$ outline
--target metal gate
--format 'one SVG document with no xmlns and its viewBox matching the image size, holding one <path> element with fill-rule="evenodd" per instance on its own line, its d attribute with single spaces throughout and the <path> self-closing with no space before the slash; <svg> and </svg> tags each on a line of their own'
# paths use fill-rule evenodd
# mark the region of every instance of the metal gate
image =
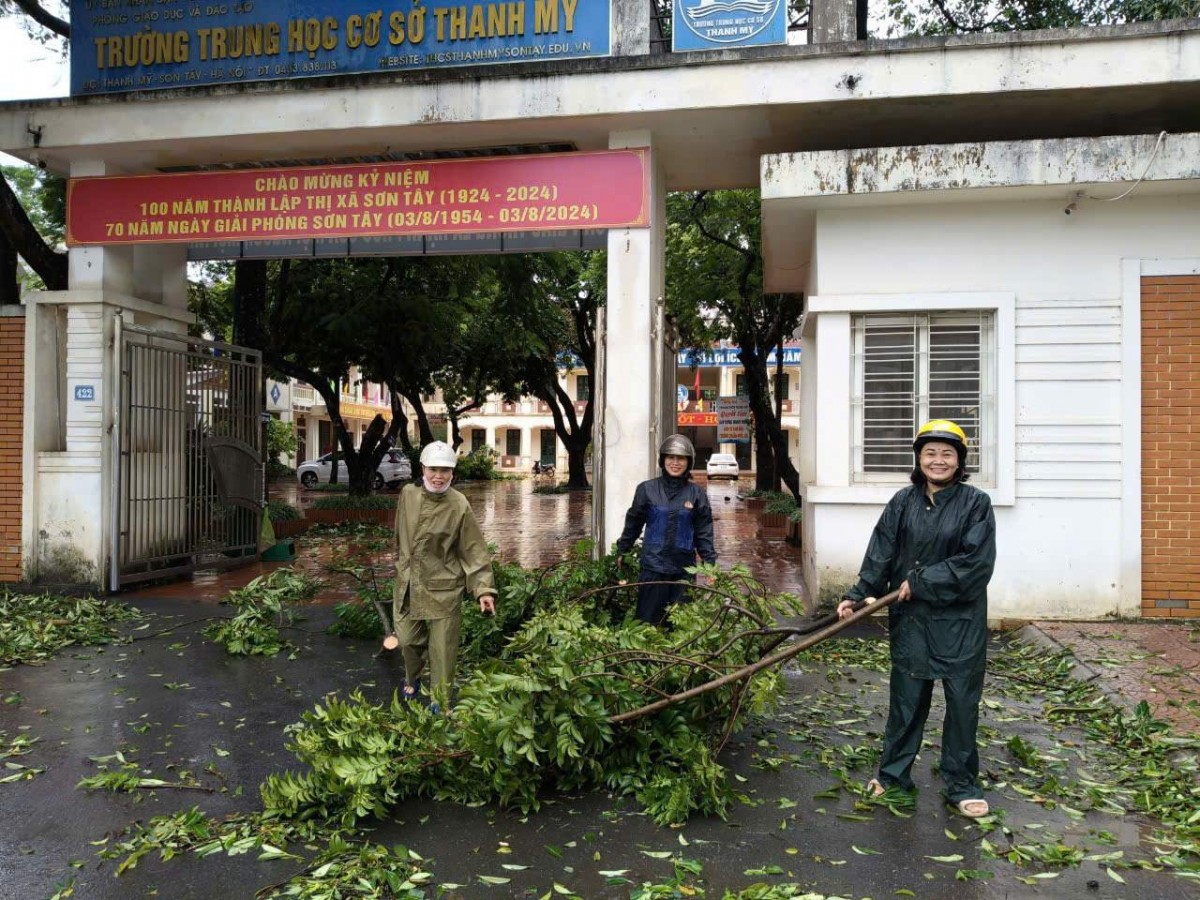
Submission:
<svg viewBox="0 0 1200 900">
<path fill-rule="evenodd" d="M 253 560 L 257 553 L 263 501 L 262 435 L 263 385 L 260 353 L 246 348 L 128 326 L 116 317 L 117 378 L 113 449 L 115 483 L 112 496 L 111 590 L 141 581 Z"/>
</svg>

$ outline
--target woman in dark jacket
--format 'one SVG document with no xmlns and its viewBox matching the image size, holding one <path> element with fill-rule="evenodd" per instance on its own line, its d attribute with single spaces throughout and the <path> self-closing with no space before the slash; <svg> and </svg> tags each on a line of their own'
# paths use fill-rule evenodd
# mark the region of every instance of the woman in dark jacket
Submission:
<svg viewBox="0 0 1200 900">
<path fill-rule="evenodd" d="M 966 483 L 967 441 L 961 427 L 947 420 L 934 420 L 921 427 L 913 444 L 916 461 L 911 486 L 898 492 L 887 505 L 872 534 L 858 581 L 837 609 L 846 618 L 855 600 L 872 599 L 899 588 L 900 599 L 888 609 L 891 657 L 890 706 L 878 776 L 867 784 L 876 796 L 893 786 L 912 791 L 911 769 L 921 743 L 935 680 L 942 680 L 946 704 L 940 768 L 948 799 L 966 817 L 986 816 L 989 809 L 978 782 L 977 724 L 986 662 L 987 588 L 995 563 L 995 523 L 989 496 Z"/>
<path fill-rule="evenodd" d="M 659 625 L 665 618 L 668 607 L 682 597 L 684 586 L 680 584 L 651 584 L 646 582 L 673 581 L 685 578 L 685 569 L 695 565 L 697 553 L 705 563 L 715 563 L 712 510 L 705 491 L 691 482 L 691 469 L 695 454 L 694 447 L 686 437 L 677 434 L 666 437 L 659 450 L 660 477 L 639 483 L 631 506 L 626 515 L 625 527 L 616 544 L 619 553 L 628 553 L 644 529 L 640 568 L 637 616 L 644 621 Z"/>
</svg>

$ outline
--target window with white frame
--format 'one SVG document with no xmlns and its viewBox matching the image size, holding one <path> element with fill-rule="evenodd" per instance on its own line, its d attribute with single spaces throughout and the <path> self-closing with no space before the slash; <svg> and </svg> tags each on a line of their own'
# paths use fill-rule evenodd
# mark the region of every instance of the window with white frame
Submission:
<svg viewBox="0 0 1200 900">
<path fill-rule="evenodd" d="M 906 480 L 913 467 L 912 440 L 921 423 L 937 418 L 951 419 L 962 427 L 969 439 L 968 469 L 978 485 L 994 486 L 996 482 L 997 429 L 995 395 L 996 326 L 994 310 L 906 314 L 869 314 L 853 316 L 852 470 L 855 483 L 884 483 Z"/>
</svg>

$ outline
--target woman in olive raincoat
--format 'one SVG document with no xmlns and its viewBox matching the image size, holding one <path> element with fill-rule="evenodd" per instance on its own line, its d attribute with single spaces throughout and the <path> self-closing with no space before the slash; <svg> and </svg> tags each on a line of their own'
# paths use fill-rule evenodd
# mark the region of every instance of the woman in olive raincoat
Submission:
<svg viewBox="0 0 1200 900">
<path fill-rule="evenodd" d="M 977 724 L 986 662 L 987 588 L 995 563 L 995 523 L 989 496 L 966 482 L 967 439 L 960 426 L 947 420 L 933 420 L 920 428 L 913 446 L 916 462 L 911 486 L 899 491 L 887 505 L 872 534 L 858 579 L 838 608 L 839 615 L 847 617 L 855 600 L 872 599 L 899 588 L 900 598 L 888 608 L 891 658 L 890 705 L 878 775 L 867 786 L 875 796 L 892 787 L 913 791 L 911 768 L 920 747 L 935 680 L 942 680 L 946 705 L 940 766 L 948 800 L 965 816 L 978 817 L 989 813 L 978 780 Z"/>
<path fill-rule="evenodd" d="M 481 613 L 493 614 L 496 590 L 487 546 L 467 498 L 450 487 L 458 454 L 445 442 L 432 442 L 421 451 L 423 486 L 405 485 L 398 500 L 395 532 L 397 549 L 393 612 L 396 637 L 403 656 L 406 677 L 402 695 L 406 699 L 414 698 L 420 689 L 420 679 L 428 665 L 434 695 L 447 694 L 454 680 L 461 633 L 463 596 L 468 590 L 479 602 Z"/>
</svg>

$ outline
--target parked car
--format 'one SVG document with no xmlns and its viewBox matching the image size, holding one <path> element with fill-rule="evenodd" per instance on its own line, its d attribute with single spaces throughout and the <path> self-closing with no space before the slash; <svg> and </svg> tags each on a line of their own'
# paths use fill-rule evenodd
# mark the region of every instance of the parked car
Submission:
<svg viewBox="0 0 1200 900">
<path fill-rule="evenodd" d="M 707 475 L 710 480 L 714 480 L 718 478 L 730 478 L 736 480 L 740 474 L 739 465 L 734 455 L 726 453 L 713 453 L 708 461 L 706 468 Z"/>
<path fill-rule="evenodd" d="M 374 478 L 374 488 L 378 490 L 384 487 L 395 487 L 412 477 L 411 463 L 407 455 L 400 449 L 392 449 L 385 454 L 377 468 Z M 330 483 L 334 453 L 328 453 L 314 460 L 307 461 L 297 468 L 297 477 L 301 485 L 306 488 L 311 488 L 320 483 Z M 347 479 L 344 461 L 339 461 L 338 481 L 344 483 Z"/>
</svg>

